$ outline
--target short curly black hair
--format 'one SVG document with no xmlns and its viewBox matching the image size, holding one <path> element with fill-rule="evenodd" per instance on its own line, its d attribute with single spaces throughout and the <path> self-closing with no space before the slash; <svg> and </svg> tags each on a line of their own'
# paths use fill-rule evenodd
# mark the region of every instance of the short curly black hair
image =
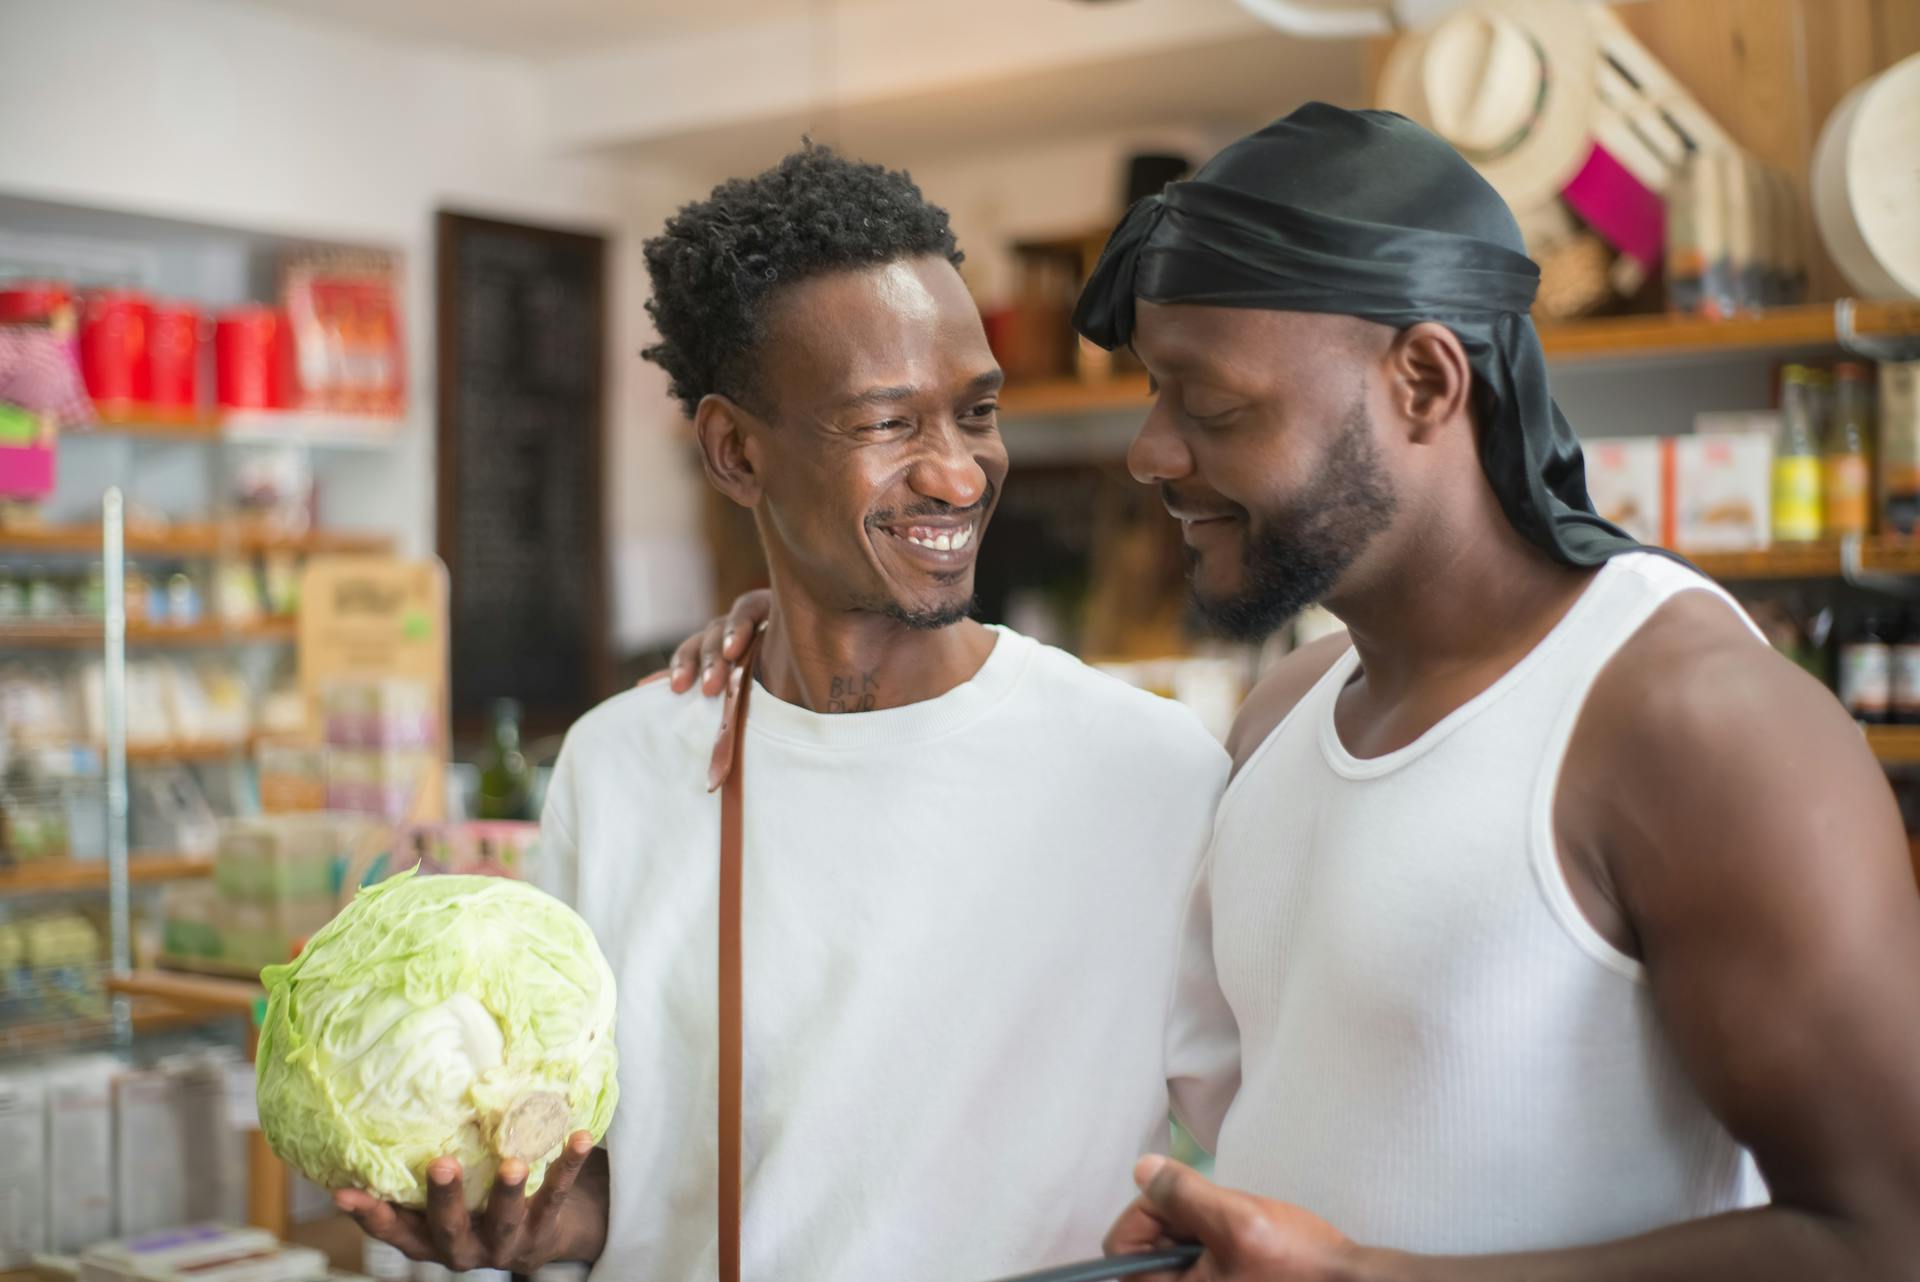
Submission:
<svg viewBox="0 0 1920 1282">
<path fill-rule="evenodd" d="M 907 173 L 852 160 L 810 140 L 774 167 L 755 176 L 722 182 L 707 199 L 686 205 L 642 248 L 653 290 L 647 305 L 662 340 L 641 353 L 669 373 L 672 393 L 691 417 L 703 396 L 719 392 L 753 406 L 759 400 L 754 357 L 770 299 L 785 286 L 828 271 L 884 264 L 905 258 L 940 255 L 958 267 L 962 260 L 946 210 L 928 202 Z"/>
</svg>

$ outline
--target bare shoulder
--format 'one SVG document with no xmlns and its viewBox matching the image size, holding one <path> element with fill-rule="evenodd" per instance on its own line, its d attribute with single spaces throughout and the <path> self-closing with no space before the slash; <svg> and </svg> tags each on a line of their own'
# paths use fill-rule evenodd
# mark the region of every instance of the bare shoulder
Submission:
<svg viewBox="0 0 1920 1282">
<path fill-rule="evenodd" d="M 1747 893 L 1800 892 L 1813 860 L 1831 882 L 1851 875 L 1882 886 L 1910 882 L 1897 810 L 1881 769 L 1858 728 L 1825 686 L 1760 640 L 1724 602 L 1706 592 L 1685 592 L 1667 601 L 1615 657 L 1593 686 L 1570 749 L 1567 775 L 1577 777 L 1573 821 L 1577 842 L 1596 852 L 1643 933 L 1664 904 L 1700 896 L 1727 899 L 1732 879 Z"/>
<path fill-rule="evenodd" d="M 1227 739 L 1227 747 L 1235 774 L 1331 667 L 1351 646 L 1349 635 L 1343 632 L 1315 640 L 1280 659 L 1256 684 L 1243 703 Z"/>
<path fill-rule="evenodd" d="M 1704 754 L 1725 759 L 1782 751 L 1793 755 L 1815 744 L 1857 748 L 1859 759 L 1870 762 L 1857 728 L 1822 684 L 1767 645 L 1722 599 L 1706 591 L 1685 591 L 1670 598 L 1620 650 L 1596 681 L 1578 732 L 1591 746 L 1624 756 L 1620 762 L 1658 770 L 1687 769 Z"/>
</svg>

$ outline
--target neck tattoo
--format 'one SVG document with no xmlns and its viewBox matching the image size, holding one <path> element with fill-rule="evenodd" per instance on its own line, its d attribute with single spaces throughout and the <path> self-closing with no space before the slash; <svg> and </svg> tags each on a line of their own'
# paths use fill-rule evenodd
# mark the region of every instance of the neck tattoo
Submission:
<svg viewBox="0 0 1920 1282">
<path fill-rule="evenodd" d="M 875 707 L 877 695 L 877 669 L 856 675 L 836 676 L 831 678 L 829 697 L 825 711 L 830 714 L 872 711 Z"/>
</svg>

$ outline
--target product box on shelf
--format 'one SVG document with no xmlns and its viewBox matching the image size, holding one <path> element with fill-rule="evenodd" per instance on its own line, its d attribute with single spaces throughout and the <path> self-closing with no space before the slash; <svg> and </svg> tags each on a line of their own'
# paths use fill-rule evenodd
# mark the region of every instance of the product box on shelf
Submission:
<svg viewBox="0 0 1920 1282">
<path fill-rule="evenodd" d="M 49 1250 L 57 1254 L 72 1254 L 114 1236 L 113 1123 L 113 1080 L 124 1069 L 120 1061 L 103 1055 L 59 1059 L 47 1065 L 48 1227 Z"/>
<path fill-rule="evenodd" d="M 158 1068 L 127 1070 L 114 1081 L 115 1193 L 118 1232 L 130 1235 L 147 1235 L 182 1224 L 187 1218 L 187 1188 L 194 1174 L 185 1164 L 188 1145 L 178 1083 L 173 1075 Z"/>
<path fill-rule="evenodd" d="M 46 1250 L 47 1143 L 46 1080 L 41 1068 L 21 1066 L 0 1071 L 0 1267 L 15 1268 L 29 1264 L 34 1254 Z"/>
<path fill-rule="evenodd" d="M 1592 441 L 1585 446 L 1587 486 L 1596 512 L 1642 543 L 1660 544 L 1666 536 L 1665 443 L 1660 437 L 1609 438 Z"/>
<path fill-rule="evenodd" d="M 185 1142 L 184 1163 L 194 1177 L 187 1183 L 185 1221 L 243 1223 L 247 1212 L 247 1157 L 245 1132 L 236 1126 L 230 1092 L 239 1055 L 229 1048 L 208 1048 L 163 1059 L 157 1067 L 172 1077 Z"/>
<path fill-rule="evenodd" d="M 509 821 L 465 821 L 453 823 L 404 825 L 395 834 L 390 865 L 379 872 L 388 875 L 417 866 L 432 874 L 485 875 L 529 879 L 538 850 L 539 824 L 529 822 Z"/>
<path fill-rule="evenodd" d="M 1771 541 L 1771 501 L 1773 441 L 1764 431 L 1698 433 L 1671 439 L 1672 507 L 1670 545 L 1681 552 L 1729 552 L 1767 549 Z"/>
<path fill-rule="evenodd" d="M 80 1259 L 79 1282 L 309 1282 L 329 1276 L 326 1258 L 319 1250 L 285 1245 L 265 1230 L 200 1224 L 137 1235 L 90 1249 Z"/>
</svg>

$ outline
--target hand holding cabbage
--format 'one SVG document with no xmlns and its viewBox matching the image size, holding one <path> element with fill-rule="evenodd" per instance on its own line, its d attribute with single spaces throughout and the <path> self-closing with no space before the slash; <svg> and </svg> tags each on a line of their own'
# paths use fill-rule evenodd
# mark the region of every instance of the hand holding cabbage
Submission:
<svg viewBox="0 0 1920 1282">
<path fill-rule="evenodd" d="M 362 1223 L 389 1218 L 371 1211 L 379 1198 L 409 1208 L 432 1204 L 428 1218 L 387 1209 L 397 1225 L 427 1229 L 427 1240 L 457 1243 L 465 1226 L 450 1222 L 487 1202 L 497 1172 L 502 1179 L 485 1227 L 494 1236 L 525 1238 L 530 1222 L 552 1218 L 559 1197 L 523 1200 L 539 1189 L 550 1167 L 570 1185 L 611 1119 L 616 1097 L 613 978 L 585 923 L 558 901 L 525 884 L 487 877 L 416 877 L 408 873 L 363 892 L 313 939 L 294 962 L 264 972 L 269 999 L 257 1056 L 261 1125 L 275 1152 L 325 1188 L 367 1192 Z"/>
</svg>

